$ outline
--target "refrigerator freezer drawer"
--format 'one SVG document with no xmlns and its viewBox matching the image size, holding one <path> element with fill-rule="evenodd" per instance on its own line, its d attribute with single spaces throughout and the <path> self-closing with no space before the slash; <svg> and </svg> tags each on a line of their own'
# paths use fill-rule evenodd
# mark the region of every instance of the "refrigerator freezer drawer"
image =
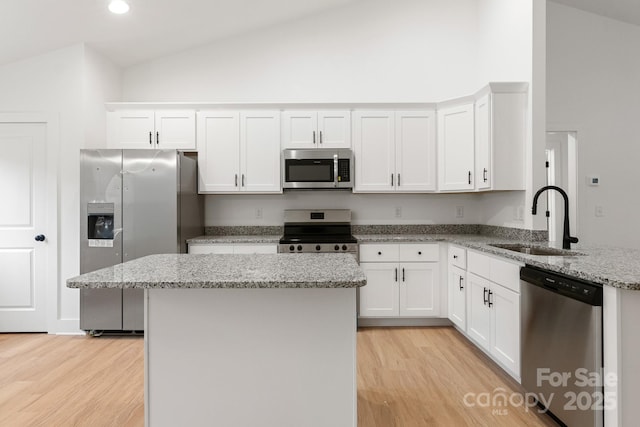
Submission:
<svg viewBox="0 0 640 427">
<path fill-rule="evenodd" d="M 122 289 L 80 289 L 80 329 L 85 330 L 122 330 Z"/>
<path fill-rule="evenodd" d="M 140 331 L 144 330 L 144 289 L 123 289 L 122 306 L 122 329 L 126 331 Z"/>
</svg>

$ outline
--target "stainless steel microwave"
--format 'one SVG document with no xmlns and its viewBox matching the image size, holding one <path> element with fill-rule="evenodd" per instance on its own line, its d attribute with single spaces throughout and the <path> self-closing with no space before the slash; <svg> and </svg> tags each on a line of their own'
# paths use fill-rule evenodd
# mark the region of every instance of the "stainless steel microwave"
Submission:
<svg viewBox="0 0 640 427">
<path fill-rule="evenodd" d="M 354 182 L 354 169 L 353 154 L 351 149 L 343 149 L 319 148 L 317 149 L 284 149 L 282 157 L 282 176 L 284 189 L 352 189 Z"/>
</svg>

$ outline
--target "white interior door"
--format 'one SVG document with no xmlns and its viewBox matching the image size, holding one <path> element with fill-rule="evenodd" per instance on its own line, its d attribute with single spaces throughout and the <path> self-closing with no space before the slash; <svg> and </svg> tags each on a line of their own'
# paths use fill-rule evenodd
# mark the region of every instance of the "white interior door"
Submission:
<svg viewBox="0 0 640 427">
<path fill-rule="evenodd" d="M 45 301 L 47 257 L 46 220 L 46 125 L 42 123 L 0 123 L 0 192 L 4 200 L 3 206 L 0 210 L 0 279 L 0 332 L 42 332 L 47 330 Z M 42 236 L 45 240 L 35 241 L 36 236 Z"/>
<path fill-rule="evenodd" d="M 547 132 L 546 141 L 547 185 L 555 185 L 564 189 L 568 196 L 570 209 L 569 216 L 572 236 L 577 236 L 577 216 L 576 212 L 577 204 L 577 133 L 573 131 L 555 131 Z M 544 196 L 547 201 L 547 210 L 551 213 L 547 220 L 548 225 L 549 241 L 562 243 L 564 211 L 564 203 L 560 193 L 548 190 Z M 543 212 L 544 204 L 539 204 L 539 212 Z"/>
</svg>

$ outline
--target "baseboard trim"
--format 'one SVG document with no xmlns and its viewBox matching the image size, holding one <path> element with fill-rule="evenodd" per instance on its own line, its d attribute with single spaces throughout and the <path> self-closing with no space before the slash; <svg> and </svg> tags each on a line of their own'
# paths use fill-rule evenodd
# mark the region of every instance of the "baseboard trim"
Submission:
<svg viewBox="0 0 640 427">
<path fill-rule="evenodd" d="M 401 327 L 424 326 L 451 326 L 452 322 L 446 318 L 358 318 L 357 323 L 357 327 Z"/>
</svg>

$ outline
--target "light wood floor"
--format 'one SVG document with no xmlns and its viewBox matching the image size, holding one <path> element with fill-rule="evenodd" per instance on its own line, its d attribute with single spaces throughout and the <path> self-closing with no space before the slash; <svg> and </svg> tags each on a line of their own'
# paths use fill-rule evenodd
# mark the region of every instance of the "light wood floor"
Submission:
<svg viewBox="0 0 640 427">
<path fill-rule="evenodd" d="M 452 328 L 366 328 L 358 331 L 358 423 L 360 427 L 461 426 L 554 426 L 552 421 L 522 407 L 500 407 L 500 414 L 492 407 L 470 407 L 464 403 L 466 393 L 494 393 L 500 387 L 505 393 L 520 392 L 516 383 L 496 367 Z M 143 340 L 138 337 L 111 337 L 57 336 L 41 334 L 0 334 L 0 427 L 42 426 L 52 427 L 65 426 L 144 426 L 143 391 Z M 476 401 L 469 394 L 466 402 Z"/>
</svg>

